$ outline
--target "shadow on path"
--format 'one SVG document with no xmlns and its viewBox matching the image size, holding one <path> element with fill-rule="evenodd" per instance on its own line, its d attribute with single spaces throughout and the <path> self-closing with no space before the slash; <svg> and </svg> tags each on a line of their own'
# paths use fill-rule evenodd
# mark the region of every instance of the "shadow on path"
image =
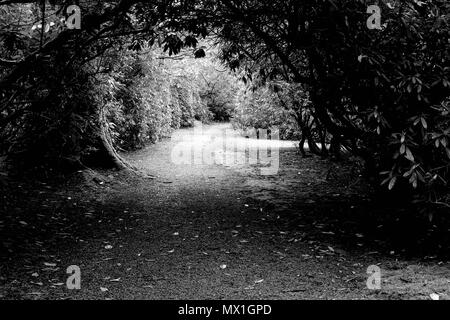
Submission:
<svg viewBox="0 0 450 320">
<path fill-rule="evenodd" d="M 246 150 L 245 145 L 261 148 L 261 142 L 240 137 L 226 124 L 204 126 L 203 131 L 188 129 L 177 131 L 173 138 L 126 156 L 135 166 L 156 177 L 152 180 L 127 176 L 122 173 L 104 173 L 104 183 L 59 191 L 48 188 L 28 211 L 20 210 L 4 214 L 5 220 L 14 222 L 2 224 L 4 258 L 1 265 L 0 296 L 5 298 L 66 299 L 332 299 L 429 298 L 429 293 L 438 293 L 442 298 L 449 297 L 448 264 L 443 262 L 438 265 L 407 257 L 419 256 L 421 252 L 406 250 L 415 246 L 405 246 L 389 222 L 385 228 L 378 220 L 382 212 L 366 196 L 367 190 L 360 181 L 354 179 L 351 166 L 334 164 L 330 175 L 330 163 L 316 158 L 300 159 L 292 142 L 280 142 L 280 150 L 261 157 L 278 169 L 272 175 L 261 175 L 261 166 L 254 163 L 254 150 Z M 220 161 L 199 161 L 193 152 L 190 164 L 180 164 L 180 153 L 173 150 L 207 149 L 212 143 Z M 78 264 L 82 271 L 82 290 L 70 291 L 65 288 L 65 267 Z M 381 290 L 374 291 L 367 289 L 367 267 L 378 264 L 382 269 L 383 283 Z M 411 223 L 416 240 L 426 236 L 416 224 Z M 279 155 L 278 163 L 271 161 Z M 8 207 L 18 204 L 12 200 Z"/>
</svg>

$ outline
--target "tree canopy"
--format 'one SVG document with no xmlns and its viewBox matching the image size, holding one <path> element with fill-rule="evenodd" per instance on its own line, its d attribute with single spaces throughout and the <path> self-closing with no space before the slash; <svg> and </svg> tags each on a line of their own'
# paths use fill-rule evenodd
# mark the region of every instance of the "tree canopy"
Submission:
<svg viewBox="0 0 450 320">
<path fill-rule="evenodd" d="M 186 52 L 194 58 L 204 57 L 207 50 L 198 44 L 206 37 L 220 48 L 220 57 L 231 69 L 239 72 L 243 80 L 257 87 L 269 84 L 275 94 L 284 95 L 291 87 L 307 92 L 309 104 L 303 107 L 309 120 L 297 117 L 305 135 L 312 129 L 318 134 L 309 133 L 308 139 L 330 140 L 338 153 L 341 147 L 365 160 L 369 179 L 390 189 L 417 190 L 422 198 L 437 204 L 447 201 L 450 166 L 450 117 L 449 113 L 450 65 L 449 22 L 450 4 L 445 0 L 377 1 L 381 9 L 381 29 L 369 29 L 367 8 L 374 1 L 292 0 L 275 1 L 235 0 L 76 1 L 81 11 L 81 29 L 68 29 L 62 19 L 68 18 L 67 7 L 73 4 L 69 1 L 0 1 L 0 117 L 1 153 L 10 155 L 32 152 L 43 157 L 79 157 L 97 143 L 91 137 L 99 136 L 108 123 L 103 116 L 108 99 L 99 85 L 104 79 L 103 74 L 111 75 L 123 66 L 124 52 L 141 53 L 157 45 L 170 56 Z M 141 85 L 135 83 L 123 83 L 124 87 Z M 140 72 L 133 67 L 129 72 Z M 294 109 L 300 106 L 291 102 Z"/>
</svg>

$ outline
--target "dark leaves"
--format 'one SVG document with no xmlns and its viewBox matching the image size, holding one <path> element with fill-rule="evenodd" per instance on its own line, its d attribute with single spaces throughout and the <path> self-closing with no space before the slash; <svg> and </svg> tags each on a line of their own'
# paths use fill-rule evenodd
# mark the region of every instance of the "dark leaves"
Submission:
<svg viewBox="0 0 450 320">
<path fill-rule="evenodd" d="M 195 58 L 197 59 L 206 57 L 206 53 L 205 53 L 204 49 L 199 49 L 195 51 L 194 54 Z"/>
</svg>

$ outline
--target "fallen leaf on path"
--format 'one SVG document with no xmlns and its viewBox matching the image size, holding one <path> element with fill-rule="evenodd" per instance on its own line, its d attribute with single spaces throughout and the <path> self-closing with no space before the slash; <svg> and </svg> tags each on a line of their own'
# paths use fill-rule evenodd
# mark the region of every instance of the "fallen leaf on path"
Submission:
<svg viewBox="0 0 450 320">
<path fill-rule="evenodd" d="M 299 288 L 290 290 L 285 290 L 282 292 L 290 293 L 294 293 L 303 292 L 307 290 L 307 289 L 302 288 Z"/>
<path fill-rule="evenodd" d="M 430 298 L 433 300 L 439 300 L 440 298 L 441 297 L 437 294 L 435 293 L 431 293 L 433 294 L 430 294 Z"/>
<path fill-rule="evenodd" d="M 46 267 L 41 269 L 42 271 L 46 271 L 55 272 L 61 269 L 57 267 Z"/>
<path fill-rule="evenodd" d="M 57 264 L 55 263 L 51 263 L 45 262 L 44 265 L 48 267 L 56 267 Z"/>
</svg>

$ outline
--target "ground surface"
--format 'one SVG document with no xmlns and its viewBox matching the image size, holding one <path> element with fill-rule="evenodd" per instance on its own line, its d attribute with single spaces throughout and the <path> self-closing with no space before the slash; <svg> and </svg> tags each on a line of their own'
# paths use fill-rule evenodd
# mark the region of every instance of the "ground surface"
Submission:
<svg viewBox="0 0 450 320">
<path fill-rule="evenodd" d="M 0 222 L 1 244 L 0 277 L 0 298 L 7 299 L 376 299 L 430 299 L 430 295 L 444 299 L 450 296 L 450 274 L 445 245 L 449 232 L 448 228 L 438 227 L 426 219 L 412 219 L 408 212 L 369 198 L 367 189 L 358 177 L 358 168 L 350 163 L 334 164 L 314 157 L 301 159 L 291 143 L 280 144 L 278 171 L 276 161 L 263 168 L 268 175 L 261 175 L 261 166 L 243 162 L 245 158 L 255 159 L 255 153 L 245 151 L 244 144 L 249 143 L 251 149 L 264 146 L 257 141 L 238 137 L 224 124 L 205 127 L 203 133 L 197 129 L 179 130 L 172 140 L 164 141 L 125 157 L 149 177 L 144 177 L 114 172 L 79 172 L 63 182 L 48 184 L 36 181 L 19 182 L 4 175 L 0 182 L 2 200 Z M 212 145 L 218 156 L 217 161 L 199 161 L 199 152 L 193 159 L 183 156 L 183 151 Z M 81 290 L 66 290 L 66 267 L 77 264 L 81 270 Z M 382 272 L 381 290 L 369 290 L 366 285 L 369 265 L 378 265 Z M 219 151 L 222 141 L 237 146 L 237 152 Z M 271 160 L 276 159 L 278 153 L 272 152 Z"/>
</svg>

